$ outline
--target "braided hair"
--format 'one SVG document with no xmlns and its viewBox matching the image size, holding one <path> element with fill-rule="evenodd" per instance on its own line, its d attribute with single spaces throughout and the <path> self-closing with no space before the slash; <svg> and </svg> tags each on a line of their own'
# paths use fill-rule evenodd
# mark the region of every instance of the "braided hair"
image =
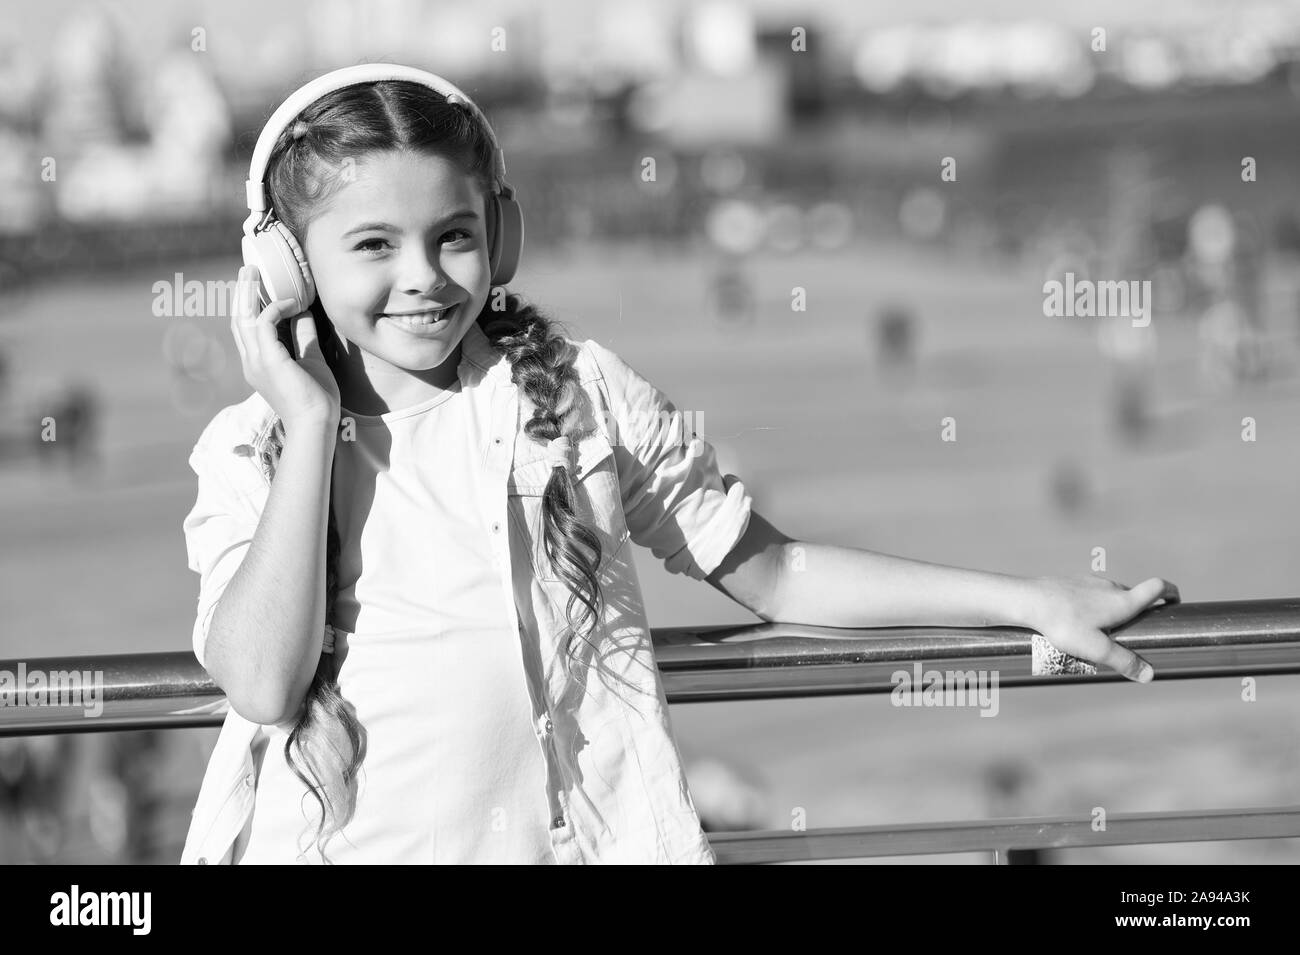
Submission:
<svg viewBox="0 0 1300 955">
<path fill-rule="evenodd" d="M 268 167 L 267 186 L 278 219 L 302 242 L 314 211 L 340 180 L 329 172 L 367 151 L 405 149 L 455 157 L 487 194 L 492 186 L 494 147 L 466 104 L 414 82 L 385 80 L 335 90 L 306 108 L 275 144 Z M 543 446 L 560 435 L 570 435 L 577 444 L 581 387 L 574 365 L 578 347 L 555 327 L 559 325 L 517 294 L 491 294 L 477 321 L 490 344 L 510 362 L 512 380 L 535 409 L 523 431 Z M 336 655 L 323 652 L 285 745 L 285 758 L 322 809 L 314 840 L 324 862 L 327 842 L 352 819 L 356 806 L 357 775 L 365 756 L 365 734 L 352 706 L 339 691 Z M 555 466 L 542 493 L 542 546 L 569 590 L 564 665 L 569 670 L 571 645 L 576 637 L 589 644 L 600 620 L 603 601 L 598 574 L 603 557 L 600 538 L 577 518 L 574 506 L 576 488 L 566 467 Z M 326 545 L 326 622 L 331 623 L 339 587 L 340 539 L 331 498 Z M 336 377 L 343 359 L 335 330 L 318 298 L 311 306 L 323 355 Z M 271 478 L 286 436 L 282 420 L 275 420 L 263 449 L 263 464 Z"/>
</svg>

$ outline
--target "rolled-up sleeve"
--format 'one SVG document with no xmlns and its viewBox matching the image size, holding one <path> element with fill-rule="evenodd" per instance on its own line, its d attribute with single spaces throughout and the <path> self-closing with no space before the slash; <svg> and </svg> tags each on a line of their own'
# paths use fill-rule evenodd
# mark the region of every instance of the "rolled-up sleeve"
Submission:
<svg viewBox="0 0 1300 955">
<path fill-rule="evenodd" d="M 714 447 L 691 428 L 691 416 L 681 414 L 672 401 L 615 353 L 591 339 L 583 343 L 599 368 L 609 405 L 607 425 L 616 460 L 625 517 L 631 539 L 664 562 L 665 570 L 702 580 L 712 573 L 746 532 L 753 500 L 740 480 L 723 481 Z"/>
<path fill-rule="evenodd" d="M 182 524 L 188 556 L 188 567 L 200 575 L 199 593 L 192 637 L 193 650 L 200 663 L 206 667 L 204 652 L 214 610 L 252 542 L 260 517 L 257 508 L 246 492 L 241 489 L 230 468 L 234 465 L 248 467 L 228 448 L 214 446 L 215 435 L 222 433 L 220 413 L 199 438 L 189 458 L 189 465 L 198 477 L 196 502 Z"/>
</svg>

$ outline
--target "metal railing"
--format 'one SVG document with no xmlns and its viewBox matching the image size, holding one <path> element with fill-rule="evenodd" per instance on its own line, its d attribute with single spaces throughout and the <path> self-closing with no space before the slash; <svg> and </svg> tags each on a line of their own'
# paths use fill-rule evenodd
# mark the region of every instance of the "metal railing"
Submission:
<svg viewBox="0 0 1300 955">
<path fill-rule="evenodd" d="M 969 629 L 930 627 L 848 629 L 776 624 L 657 629 L 653 631 L 656 658 L 669 702 L 696 702 L 892 692 L 896 673 L 919 664 L 927 670 L 997 672 L 999 687 L 1123 681 L 1118 673 L 1034 676 L 1031 665 L 1031 631 L 1014 628 Z M 1094 831 L 1089 817 L 1046 817 L 799 831 L 711 832 L 709 836 L 721 863 L 760 863 L 992 851 L 1000 863 L 1016 850 L 1224 840 L 1300 837 L 1300 806 L 1190 812 L 1109 815 L 1105 831 Z M 224 696 L 190 652 L 0 660 L 2 672 L 102 672 L 102 712 L 91 719 L 82 706 L 62 707 L 39 701 L 35 690 L 19 688 L 0 710 L 0 738 L 38 734 L 218 726 L 229 708 Z M 1151 662 L 1159 680 L 1300 674 L 1300 598 L 1173 604 L 1148 610 L 1112 635 Z"/>
</svg>

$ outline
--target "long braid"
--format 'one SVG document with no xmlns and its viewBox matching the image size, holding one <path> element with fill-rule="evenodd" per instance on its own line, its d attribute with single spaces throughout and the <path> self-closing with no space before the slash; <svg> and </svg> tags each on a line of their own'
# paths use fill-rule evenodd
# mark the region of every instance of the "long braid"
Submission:
<svg viewBox="0 0 1300 955">
<path fill-rule="evenodd" d="M 553 322 L 516 294 L 507 294 L 503 310 L 494 312 L 489 304 L 480 320 L 483 333 L 511 364 L 512 380 L 534 407 L 533 415 L 523 426 L 528 437 L 544 445 L 560 435 L 569 435 L 576 446 L 581 418 L 580 398 L 581 386 L 573 364 L 578 350 L 569 339 L 555 334 Z M 558 464 L 552 471 L 542 494 L 542 527 L 544 552 L 571 592 L 566 611 L 569 623 L 565 646 L 565 667 L 569 668 L 571 641 L 578 635 L 586 642 L 599 623 L 603 601 L 598 575 L 603 555 L 599 537 L 579 521 L 575 508 L 576 489 L 568 470 Z M 575 607 L 581 604 L 581 616 L 574 620 Z"/>
</svg>

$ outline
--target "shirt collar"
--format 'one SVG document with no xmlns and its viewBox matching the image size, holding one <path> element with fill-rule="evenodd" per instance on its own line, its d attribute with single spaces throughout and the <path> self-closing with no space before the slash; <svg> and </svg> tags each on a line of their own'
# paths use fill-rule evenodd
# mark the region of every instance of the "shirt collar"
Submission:
<svg viewBox="0 0 1300 955">
<path fill-rule="evenodd" d="M 480 379 L 486 378 L 492 381 L 499 381 L 509 376 L 510 368 L 508 357 L 494 347 L 476 321 L 467 330 L 462 340 L 462 354 L 458 369 L 458 375 L 465 386 L 477 384 Z"/>
</svg>

